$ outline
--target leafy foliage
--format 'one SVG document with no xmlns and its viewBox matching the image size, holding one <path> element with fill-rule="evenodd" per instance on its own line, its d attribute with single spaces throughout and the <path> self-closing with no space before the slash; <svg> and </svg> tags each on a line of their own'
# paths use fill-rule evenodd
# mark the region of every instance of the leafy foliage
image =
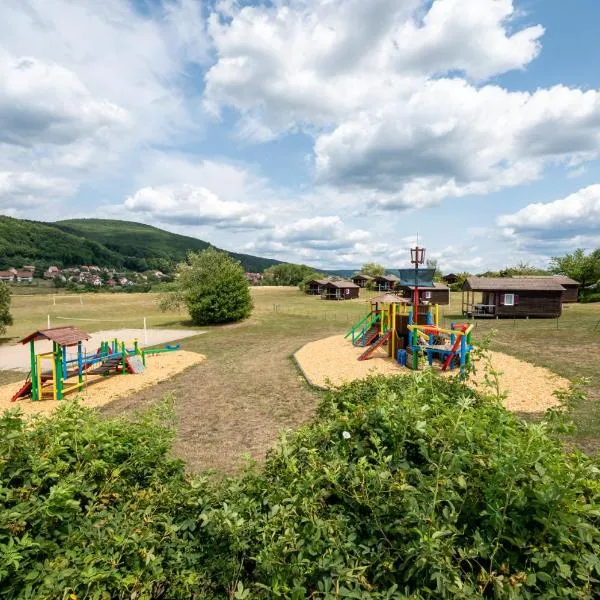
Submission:
<svg viewBox="0 0 600 600">
<path fill-rule="evenodd" d="M 263 285 L 290 286 L 298 286 L 305 280 L 317 277 L 322 277 L 313 268 L 305 265 L 286 263 L 272 266 L 265 270 L 263 276 Z"/>
<path fill-rule="evenodd" d="M 374 278 L 384 275 L 385 271 L 385 267 L 379 264 L 373 262 L 370 262 L 363 264 L 359 272 Z"/>
<path fill-rule="evenodd" d="M 13 319 L 10 312 L 11 298 L 11 294 L 9 286 L 4 282 L 0 282 L 0 336 L 6 332 L 7 326 L 13 325 Z"/>
<path fill-rule="evenodd" d="M 118 420 L 99 420 L 92 412 L 66 402 L 55 414 L 30 426 L 9 412 L 0 421 L 0 545 L 4 558 L 0 566 L 0 593 L 7 598 L 225 598 L 463 598 L 594 598 L 600 593 L 599 471 L 596 462 L 575 450 L 565 450 L 557 435 L 564 427 L 564 414 L 554 410 L 543 423 L 527 423 L 506 411 L 497 401 L 477 395 L 457 380 L 441 379 L 426 371 L 408 377 L 373 377 L 326 394 L 316 421 L 283 440 L 267 457 L 263 470 L 249 469 L 238 478 L 218 481 L 185 477 L 182 464 L 167 457 L 173 435 L 161 413 L 151 413 L 134 423 Z"/>
<path fill-rule="evenodd" d="M 553 257 L 551 261 L 551 267 L 553 272 L 570 277 L 580 282 L 583 287 L 600 282 L 600 248 L 587 254 L 581 249 L 577 249 L 573 252 L 561 257 Z"/>
<path fill-rule="evenodd" d="M 189 253 L 187 262 L 178 266 L 178 279 L 176 283 L 176 291 L 169 294 L 161 304 L 162 308 L 166 309 L 176 304 L 185 304 L 194 323 L 200 325 L 223 323 L 242 320 L 250 315 L 253 305 L 248 283 L 243 268 L 227 254 L 211 247 L 199 253 Z"/>
</svg>

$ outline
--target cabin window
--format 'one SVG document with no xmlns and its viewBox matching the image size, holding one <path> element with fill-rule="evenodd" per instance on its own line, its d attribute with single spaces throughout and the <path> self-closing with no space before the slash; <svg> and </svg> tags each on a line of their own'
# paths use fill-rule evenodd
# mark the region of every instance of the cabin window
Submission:
<svg viewBox="0 0 600 600">
<path fill-rule="evenodd" d="M 423 293 L 423 297 L 426 299 L 431 299 L 432 295 L 431 291 L 426 291 Z"/>
<path fill-rule="evenodd" d="M 504 294 L 504 305 L 507 306 L 514 306 L 515 304 L 515 295 L 511 293 L 509 294 Z"/>
</svg>

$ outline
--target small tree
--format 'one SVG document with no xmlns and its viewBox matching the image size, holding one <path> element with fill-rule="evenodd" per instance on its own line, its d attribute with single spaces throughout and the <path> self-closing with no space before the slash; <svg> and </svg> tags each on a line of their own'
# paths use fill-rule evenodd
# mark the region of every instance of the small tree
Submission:
<svg viewBox="0 0 600 600">
<path fill-rule="evenodd" d="M 213 248 L 209 248 L 199 253 L 189 252 L 186 263 L 180 263 L 177 268 L 178 278 L 175 284 L 176 290 L 161 300 L 161 308 L 165 310 L 174 306 L 185 304 L 194 323 L 200 325 L 230 322 L 242 320 L 250 315 L 253 305 L 248 282 L 243 269 L 239 262 L 233 260 L 228 254 L 218 251 Z"/>
<path fill-rule="evenodd" d="M 4 334 L 9 326 L 13 324 L 13 319 L 10 312 L 11 294 L 9 286 L 4 282 L 0 282 L 0 335 Z"/>
<path fill-rule="evenodd" d="M 584 288 L 591 284 L 597 283 L 600 279 L 600 248 L 586 255 L 583 249 L 577 249 L 573 252 L 562 257 L 553 257 L 550 262 L 550 267 L 552 272 L 570 277 L 580 282 Z"/>
<path fill-rule="evenodd" d="M 367 275 L 374 278 L 384 275 L 385 271 L 385 267 L 373 262 L 365 263 L 361 268 L 360 273 Z"/>
</svg>

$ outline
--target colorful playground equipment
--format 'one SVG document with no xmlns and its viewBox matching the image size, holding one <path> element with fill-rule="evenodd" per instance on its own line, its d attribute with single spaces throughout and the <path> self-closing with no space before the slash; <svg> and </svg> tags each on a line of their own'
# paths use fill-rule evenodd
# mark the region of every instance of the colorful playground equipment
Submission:
<svg viewBox="0 0 600 600">
<path fill-rule="evenodd" d="M 458 366 L 463 370 L 470 362 L 470 353 L 473 349 L 471 338 L 472 325 L 451 323 L 450 328 L 446 329 L 439 326 L 439 307 L 435 305 L 421 305 L 417 312 L 418 324 L 414 320 L 415 311 L 409 300 L 393 294 L 385 294 L 370 299 L 371 307 L 370 312 L 348 331 L 345 337 L 350 338 L 353 345 L 366 348 L 357 360 L 368 360 L 378 348 L 386 347 L 388 356 L 397 360 L 399 364 L 417 370 L 419 366 L 419 357 L 425 356 L 430 366 L 438 359 L 444 371 Z"/>
<path fill-rule="evenodd" d="M 470 354 L 473 348 L 471 339 L 472 325 L 451 323 L 449 329 L 439 326 L 439 305 L 422 304 L 419 299 L 419 287 L 429 287 L 433 285 L 434 269 L 418 269 L 425 259 L 425 249 L 418 247 L 411 249 L 411 262 L 415 269 L 399 269 L 401 285 L 414 287 L 414 297 L 409 299 L 390 293 L 371 298 L 371 311 L 347 332 L 345 337 L 350 338 L 354 346 L 366 347 L 357 360 L 368 360 L 378 348 L 387 347 L 388 356 L 397 360 L 399 364 L 414 369 L 419 369 L 420 357 L 426 357 L 430 366 L 438 359 L 443 371 L 459 366 L 462 373 L 470 363 Z"/>
<path fill-rule="evenodd" d="M 143 372 L 146 364 L 146 356 L 162 352 L 169 352 L 179 348 L 179 346 L 160 349 L 141 350 L 137 340 L 127 343 L 121 340 L 102 341 L 95 352 L 88 354 L 83 347 L 83 342 L 91 339 L 88 334 L 71 325 L 35 331 L 19 343 L 30 345 L 30 372 L 24 384 L 11 399 L 13 402 L 22 397 L 30 396 L 32 400 L 41 400 L 51 397 L 55 400 L 62 400 L 65 394 L 75 391 L 82 391 L 89 375 L 133 374 Z M 43 340 L 52 341 L 52 351 L 35 354 L 35 342 Z"/>
</svg>

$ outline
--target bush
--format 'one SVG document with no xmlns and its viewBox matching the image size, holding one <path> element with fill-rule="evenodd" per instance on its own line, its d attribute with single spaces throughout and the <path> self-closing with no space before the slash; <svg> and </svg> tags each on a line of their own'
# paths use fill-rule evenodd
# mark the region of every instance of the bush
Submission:
<svg viewBox="0 0 600 600">
<path fill-rule="evenodd" d="M 0 335 L 4 334 L 9 326 L 13 324 L 13 319 L 10 312 L 11 298 L 11 294 L 10 287 L 4 282 L 0 282 Z"/>
<path fill-rule="evenodd" d="M 228 254 L 210 248 L 198 253 L 189 253 L 187 262 L 179 265 L 178 270 L 179 278 L 175 283 L 176 291 L 163 299 L 160 306 L 165 310 L 181 303 L 186 305 L 192 321 L 198 325 L 216 324 L 242 320 L 250 315 L 253 305 L 248 282 L 240 263 L 232 259 Z"/>
<path fill-rule="evenodd" d="M 582 294 L 580 301 L 583 303 L 591 303 L 600 302 L 600 292 L 591 292 L 593 293 L 588 293 Z"/>
<path fill-rule="evenodd" d="M 67 402 L 54 415 L 29 426 L 9 412 L 0 420 L 0 545 L 4 559 L 0 567 L 0 588 L 5 598 L 190 598 L 508 598 L 594 598 L 600 594 L 599 474 L 597 463 L 576 450 L 566 451 L 557 437 L 557 411 L 542 423 L 526 423 L 493 402 L 480 397 L 456 380 L 444 380 L 425 372 L 411 376 L 366 379 L 325 395 L 316 420 L 282 441 L 267 457 L 263 470 L 249 470 L 240 477 L 211 483 L 205 478 L 186 478 L 181 463 L 167 457 L 173 435 L 161 413 L 151 413 L 133 424 L 122 420 L 99 420 L 94 413 Z"/>
</svg>

